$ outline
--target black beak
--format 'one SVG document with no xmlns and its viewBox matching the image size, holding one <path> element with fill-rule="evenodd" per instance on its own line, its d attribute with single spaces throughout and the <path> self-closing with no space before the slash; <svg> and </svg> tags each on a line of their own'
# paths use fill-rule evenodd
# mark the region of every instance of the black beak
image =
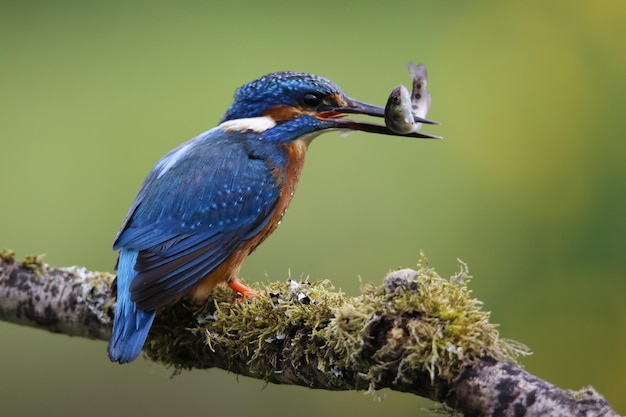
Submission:
<svg viewBox="0 0 626 417">
<path fill-rule="evenodd" d="M 343 129 L 358 130 L 373 133 L 396 136 L 401 136 L 432 139 L 441 139 L 440 136 L 417 132 L 411 133 L 404 135 L 394 132 L 385 126 L 377 124 L 341 118 L 342 114 L 359 114 L 377 117 L 384 118 L 385 112 L 384 108 L 358 101 L 350 98 L 346 107 L 334 107 L 331 111 L 323 113 L 319 115 L 326 120 L 332 119 L 337 128 Z M 414 117 L 415 122 L 426 124 L 437 125 L 440 123 L 418 117 Z"/>
</svg>

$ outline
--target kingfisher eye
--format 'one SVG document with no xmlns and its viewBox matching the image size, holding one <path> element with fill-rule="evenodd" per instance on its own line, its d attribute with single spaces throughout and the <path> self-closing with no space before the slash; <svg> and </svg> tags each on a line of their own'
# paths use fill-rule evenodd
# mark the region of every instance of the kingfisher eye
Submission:
<svg viewBox="0 0 626 417">
<path fill-rule="evenodd" d="M 308 107 L 316 107 L 321 104 L 322 100 L 321 97 L 313 93 L 308 93 L 303 96 L 302 100 L 303 104 L 307 106 Z"/>
</svg>

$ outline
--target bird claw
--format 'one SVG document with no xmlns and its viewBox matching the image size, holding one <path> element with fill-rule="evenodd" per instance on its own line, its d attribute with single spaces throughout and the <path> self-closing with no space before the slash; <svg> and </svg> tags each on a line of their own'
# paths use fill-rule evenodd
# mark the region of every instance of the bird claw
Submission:
<svg viewBox="0 0 626 417">
<path fill-rule="evenodd" d="M 255 290 L 247 286 L 240 281 L 236 277 L 228 282 L 229 287 L 235 291 L 240 297 L 239 301 L 246 299 L 250 299 L 262 293 L 261 291 Z"/>
</svg>

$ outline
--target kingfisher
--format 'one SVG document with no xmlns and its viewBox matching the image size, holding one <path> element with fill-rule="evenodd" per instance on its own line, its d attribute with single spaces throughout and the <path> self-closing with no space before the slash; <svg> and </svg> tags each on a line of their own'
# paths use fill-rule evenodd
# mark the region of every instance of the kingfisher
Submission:
<svg viewBox="0 0 626 417">
<path fill-rule="evenodd" d="M 112 335 L 107 349 L 112 362 L 126 363 L 134 360 L 141 352 L 158 309 L 185 297 L 201 302 L 206 299 L 217 284 L 226 283 L 243 298 L 253 298 L 258 292 L 243 284 L 237 277 L 245 258 L 270 235 L 281 221 L 293 196 L 301 174 L 306 152 L 312 140 L 321 133 L 334 130 L 355 131 L 419 138 L 438 138 L 424 133 L 414 132 L 403 135 L 392 131 L 384 125 L 349 119 L 349 113 L 383 118 L 384 108 L 352 99 L 336 84 L 327 79 L 307 73 L 289 72 L 275 72 L 261 77 L 237 89 L 233 102 L 217 126 L 193 138 L 167 153 L 154 167 L 143 183 L 114 241 L 113 250 L 119 250 L 116 284 L 116 303 Z M 433 121 L 415 116 L 416 123 L 437 124 Z"/>
</svg>

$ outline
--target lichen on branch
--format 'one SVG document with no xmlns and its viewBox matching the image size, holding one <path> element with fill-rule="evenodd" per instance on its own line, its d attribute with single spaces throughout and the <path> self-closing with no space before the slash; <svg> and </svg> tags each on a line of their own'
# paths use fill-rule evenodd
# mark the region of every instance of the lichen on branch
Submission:
<svg viewBox="0 0 626 417">
<path fill-rule="evenodd" d="M 238 301 L 227 288 L 218 288 L 208 302 L 202 306 L 182 303 L 167 308 L 157 317 L 148 341 L 146 352 L 151 359 L 181 369 L 219 367 L 277 383 L 286 382 L 309 386 L 324 382 L 328 389 L 376 389 L 393 386 L 409 377 L 419 376 L 430 384 L 448 384 L 466 367 L 487 356 L 515 364 L 519 355 L 527 354 L 528 350 L 521 344 L 500 338 L 495 325 L 489 322 L 489 312 L 483 310 L 481 302 L 472 297 L 467 285 L 470 278 L 466 265 L 460 262 L 461 270 L 449 279 L 441 278 L 429 265 L 423 255 L 416 271 L 406 269 L 390 272 L 383 285 L 366 284 L 358 297 L 347 297 L 333 288 L 329 281 L 255 284 L 262 293 L 253 299 Z M 174 328 L 166 324 L 182 320 L 188 325 Z M 226 363 L 216 363 L 217 358 L 227 359 Z M 303 364 L 310 370 L 302 373 Z M 240 363 L 248 364 L 242 371 Z"/>
<path fill-rule="evenodd" d="M 197 305 L 183 299 L 158 313 L 144 350 L 147 357 L 177 370 L 214 367 L 276 383 L 290 384 L 330 390 L 375 390 L 386 388 L 416 394 L 444 404 L 468 417 L 487 415 L 561 417 L 576 415 L 618 417 L 606 401 L 589 386 L 576 393 L 559 388 L 530 374 L 517 365 L 518 356 L 530 353 L 526 347 L 516 342 L 500 338 L 481 302 L 472 297 L 468 285 L 470 278 L 465 264 L 460 263 L 460 271 L 448 279 L 441 278 L 421 256 L 417 271 L 407 269 L 390 272 L 381 285 L 365 284 L 359 297 L 349 297 L 333 288 L 329 281 L 309 282 L 294 281 L 254 284 L 263 293 L 250 300 L 239 300 L 227 286 L 218 286 L 206 304 Z M 41 256 L 28 256 L 19 262 L 11 250 L 0 250 L 0 320 L 70 335 L 106 340 L 110 337 L 114 301 L 111 297 L 112 274 L 90 271 L 80 267 L 54 268 L 44 263 Z"/>
</svg>

